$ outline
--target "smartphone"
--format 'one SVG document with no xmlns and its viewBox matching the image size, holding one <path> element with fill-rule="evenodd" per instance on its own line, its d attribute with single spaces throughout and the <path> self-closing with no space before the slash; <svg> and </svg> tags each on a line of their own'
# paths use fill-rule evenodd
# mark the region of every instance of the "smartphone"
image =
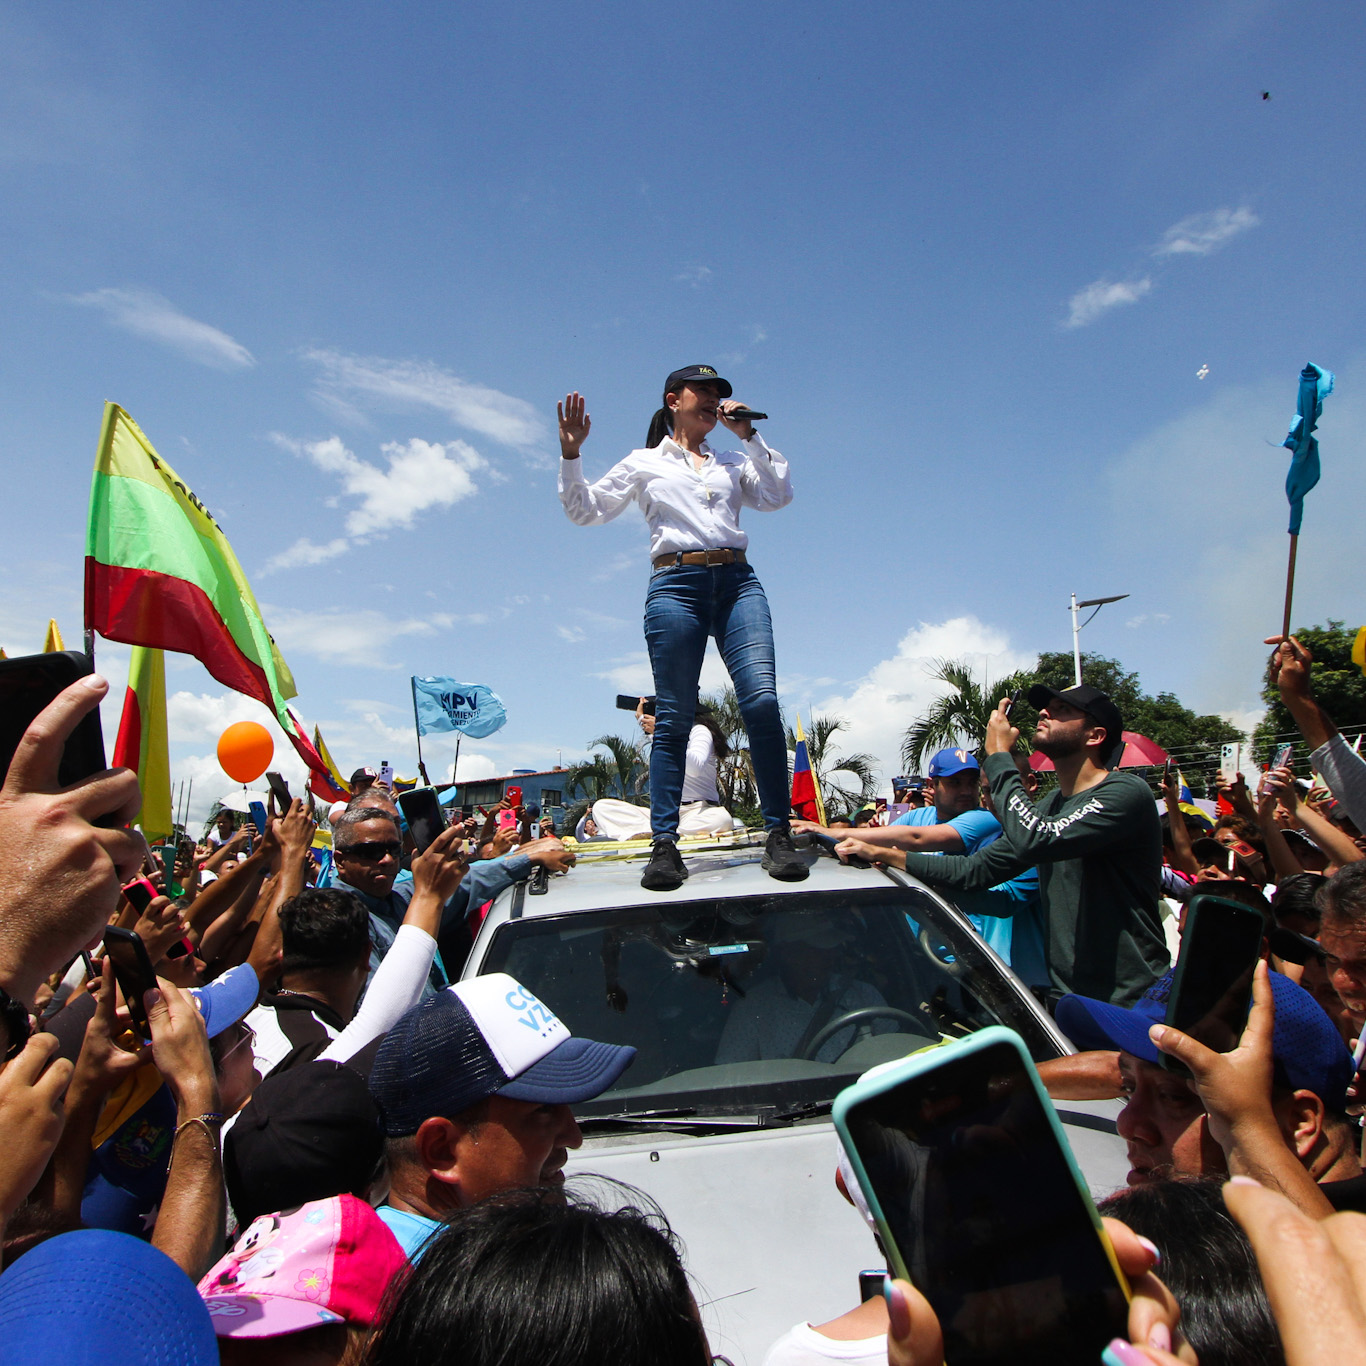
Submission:
<svg viewBox="0 0 1366 1366">
<path fill-rule="evenodd" d="M 78 651 L 64 651 L 0 660 L 0 782 L 4 778 L 19 743 L 32 720 L 69 685 L 94 672 L 90 657 Z M 98 707 L 82 718 L 65 743 L 58 771 L 58 784 L 64 787 L 108 768 Z"/>
<path fill-rule="evenodd" d="M 113 961 L 115 977 L 127 1005 L 135 1033 L 145 1042 L 151 1042 L 151 1035 L 143 1003 L 144 993 L 158 986 L 151 961 L 141 938 L 132 931 L 111 926 L 104 931 L 103 940 L 107 956 Z"/>
<path fill-rule="evenodd" d="M 1170 758 L 1164 761 L 1162 781 L 1164 786 L 1171 782 L 1174 771 L 1174 764 Z"/>
<path fill-rule="evenodd" d="M 519 786 L 509 786 L 505 791 L 505 798 L 513 809 L 523 804 L 523 789 Z"/>
<path fill-rule="evenodd" d="M 1014 707 L 1024 695 L 1025 689 L 1018 688 L 1014 690 L 1006 701 L 1003 708 L 1003 715 L 1008 719 Z"/>
<path fill-rule="evenodd" d="M 1237 781 L 1241 765 L 1241 746 L 1235 743 L 1221 745 L 1219 774 L 1221 781 L 1229 784 Z"/>
<path fill-rule="evenodd" d="M 469 819 L 473 817 L 474 813 L 474 806 L 468 802 L 461 805 L 461 813 L 462 819 Z"/>
<path fill-rule="evenodd" d="M 1215 1051 L 1228 1052 L 1236 1048 L 1246 1024 L 1251 1002 L 1252 982 L 1265 931 L 1265 919 L 1259 911 L 1210 893 L 1199 893 L 1190 899 L 1164 1021 Z M 1158 1060 L 1166 1070 L 1188 1077 L 1186 1067 L 1163 1052 Z"/>
<path fill-rule="evenodd" d="M 955 1366 L 1015 1366 L 1019 1362 L 1094 1361 L 1114 1337 L 1126 1337 L 1128 1288 L 1050 1100 L 1017 1033 L 994 1025 L 960 1040 L 923 1051 L 841 1092 L 834 1104 L 835 1125 L 877 1222 L 891 1270 L 912 1282 L 929 1299 L 944 1332 L 944 1358 Z"/>
<path fill-rule="evenodd" d="M 641 699 L 638 695 L 633 697 L 619 694 L 616 698 L 616 708 L 634 713 L 640 705 Z M 656 700 L 653 696 L 644 699 L 643 714 L 655 716 Z"/>
<path fill-rule="evenodd" d="M 865 1270 L 858 1273 L 860 1302 L 862 1303 L 879 1296 L 883 1296 L 887 1274 L 885 1270 Z"/>
<path fill-rule="evenodd" d="M 394 781 L 394 771 L 389 761 L 387 759 L 382 762 L 379 774 L 378 781 L 392 790 Z"/>
<path fill-rule="evenodd" d="M 1291 765 L 1294 748 L 1293 743 L 1286 742 L 1278 745 L 1272 756 L 1269 768 L 1287 767 Z"/>
<path fill-rule="evenodd" d="M 271 791 L 274 795 L 278 809 L 282 815 L 288 811 L 292 800 L 288 785 L 279 772 L 270 771 L 265 775 Z"/>
<path fill-rule="evenodd" d="M 123 893 L 131 905 L 141 914 L 155 897 L 161 895 L 147 877 L 139 877 L 122 888 Z"/>
<path fill-rule="evenodd" d="M 412 835 L 417 853 L 422 853 L 433 843 L 446 827 L 446 821 L 435 788 L 422 786 L 400 794 L 397 799 Z"/>
<path fill-rule="evenodd" d="M 249 804 L 249 811 L 250 817 L 258 833 L 263 836 L 268 831 L 268 818 L 265 805 L 258 801 L 254 801 Z"/>
</svg>

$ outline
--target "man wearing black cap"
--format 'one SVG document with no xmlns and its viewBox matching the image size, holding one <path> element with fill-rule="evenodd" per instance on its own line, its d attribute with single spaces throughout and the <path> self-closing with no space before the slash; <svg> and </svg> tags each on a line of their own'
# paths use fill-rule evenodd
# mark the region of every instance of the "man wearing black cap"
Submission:
<svg viewBox="0 0 1366 1366">
<path fill-rule="evenodd" d="M 1145 782 L 1134 775 L 1112 770 L 1122 752 L 1122 715 L 1106 693 L 1084 684 L 1061 691 L 1037 684 L 1028 694 L 1040 717 L 1032 746 L 1052 759 L 1059 784 L 1036 806 L 1026 795 L 1011 751 L 1019 735 L 999 706 L 991 716 L 986 735 L 984 772 L 989 779 L 993 805 L 1004 831 L 1002 838 L 973 856 L 906 854 L 904 868 L 926 881 L 961 890 L 983 890 L 1007 880 L 1031 865 L 1039 864 L 1050 976 L 1057 992 L 1076 992 L 1122 1005 L 1132 1004 L 1171 964 L 1159 919 L 1161 832 L 1155 804 Z"/>
</svg>

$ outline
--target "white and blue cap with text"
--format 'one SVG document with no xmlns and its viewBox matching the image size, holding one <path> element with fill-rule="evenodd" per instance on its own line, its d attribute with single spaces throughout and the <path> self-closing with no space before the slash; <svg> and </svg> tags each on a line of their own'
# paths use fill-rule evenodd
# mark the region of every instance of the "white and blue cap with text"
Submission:
<svg viewBox="0 0 1366 1366">
<path fill-rule="evenodd" d="M 539 1104 L 574 1104 L 593 1098 L 612 1086 L 634 1059 L 636 1049 L 574 1037 L 564 1023 L 526 988 L 506 973 L 493 973 L 462 981 L 421 1001 L 402 1016 L 378 1049 L 370 1075 L 370 1089 L 382 1113 L 385 1133 L 392 1138 L 414 1134 L 425 1120 L 435 1116 L 454 1117 L 494 1094 Z"/>
<path fill-rule="evenodd" d="M 928 775 L 932 777 L 948 776 L 967 770 L 979 770 L 980 766 L 972 751 L 962 748 L 944 748 L 934 755 L 928 768 Z"/>
</svg>

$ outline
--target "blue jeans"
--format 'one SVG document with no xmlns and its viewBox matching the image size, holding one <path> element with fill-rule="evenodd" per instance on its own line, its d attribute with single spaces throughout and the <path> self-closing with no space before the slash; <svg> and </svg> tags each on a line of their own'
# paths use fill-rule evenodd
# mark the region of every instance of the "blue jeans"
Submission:
<svg viewBox="0 0 1366 1366">
<path fill-rule="evenodd" d="M 749 739 L 751 759 L 766 827 L 772 829 L 788 820 L 791 799 L 787 750 L 776 691 L 776 669 L 771 618 L 767 599 L 752 567 L 743 564 L 674 566 L 653 570 L 646 602 L 644 624 L 656 691 L 656 723 L 650 759 L 651 821 L 654 838 L 677 838 L 688 736 L 694 722 L 698 684 L 708 638 L 714 638 L 733 683 Z"/>
</svg>

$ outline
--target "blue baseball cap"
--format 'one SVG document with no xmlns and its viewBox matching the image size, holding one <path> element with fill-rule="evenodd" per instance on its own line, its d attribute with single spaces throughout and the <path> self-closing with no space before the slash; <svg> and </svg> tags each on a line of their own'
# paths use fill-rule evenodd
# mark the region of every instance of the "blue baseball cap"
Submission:
<svg viewBox="0 0 1366 1366">
<path fill-rule="evenodd" d="M 970 750 L 959 748 L 946 748 L 935 754 L 930 763 L 927 772 L 930 777 L 948 776 L 967 770 L 979 770 L 980 766 L 977 759 Z"/>
<path fill-rule="evenodd" d="M 86 1229 L 47 1239 L 20 1258 L 0 1276 L 0 1338 L 4 1343 L 4 1361 L 61 1360 L 65 1366 L 161 1366 L 170 1361 L 182 1366 L 217 1366 L 219 1355 L 212 1319 L 194 1284 L 168 1256 L 138 1237 L 106 1230 Z"/>
<path fill-rule="evenodd" d="M 1355 1072 L 1351 1054 L 1333 1022 L 1311 995 L 1281 973 L 1270 971 L 1275 1013 L 1273 1044 L 1275 1084 L 1289 1090 L 1308 1090 L 1320 1098 L 1328 1109 L 1340 1112 L 1347 1106 L 1346 1092 Z M 1060 998 L 1056 1011 L 1057 1024 L 1081 1050 L 1119 1050 L 1156 1065 L 1162 1053 L 1147 1035 L 1152 1023 L 1164 1023 L 1174 972 L 1168 970 L 1131 1009 L 1072 994 Z"/>
<path fill-rule="evenodd" d="M 539 1104 L 573 1104 L 593 1098 L 612 1086 L 635 1057 L 636 1049 L 578 1038 L 531 992 L 506 973 L 493 973 L 466 980 L 423 1000 L 403 1015 L 379 1047 L 370 1074 L 370 1091 L 380 1109 L 385 1132 L 390 1138 L 414 1134 L 425 1120 L 434 1116 L 453 1117 L 495 1094 Z"/>
<path fill-rule="evenodd" d="M 209 1038 L 213 1038 L 247 1014 L 256 1005 L 260 991 L 260 984 L 256 973 L 250 964 L 242 963 L 228 970 L 217 978 L 201 987 L 191 989 L 204 1020 Z"/>
</svg>

